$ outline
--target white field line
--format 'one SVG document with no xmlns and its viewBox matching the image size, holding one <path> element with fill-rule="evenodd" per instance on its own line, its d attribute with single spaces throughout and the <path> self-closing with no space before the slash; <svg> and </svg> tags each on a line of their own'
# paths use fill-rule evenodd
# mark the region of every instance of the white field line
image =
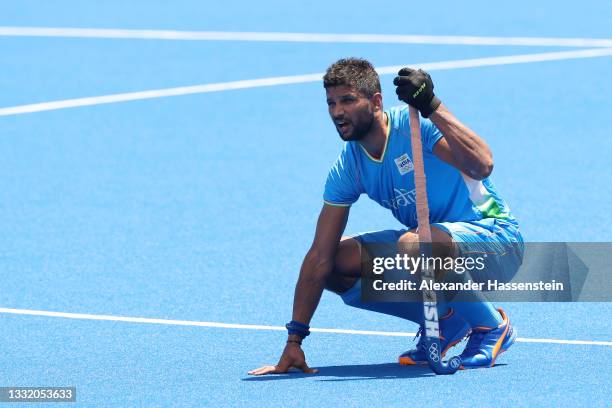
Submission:
<svg viewBox="0 0 612 408">
<path fill-rule="evenodd" d="M 163 40 L 206 41 L 242 41 L 267 42 L 343 43 L 414 44 L 448 45 L 521 46 L 597 47 L 612 47 L 612 39 L 576 38 L 524 37 L 496 37 L 474 36 L 428 35 L 361 34 L 303 33 L 265 32 L 186 31 L 168 30 L 133 29 L 116 29 L 49 27 L 21 27 L 1 26 L 0 31 L 0 36 L 21 37 L 52 37 L 75 38 L 130 39 Z"/>
<path fill-rule="evenodd" d="M 98 96 L 61 100 L 0 108 L 0 116 L 6 116 L 79 107 L 114 103 L 157 98 L 244 89 L 321 81 L 323 73 L 274 77 L 196 85 Z M 612 55 L 612 48 L 597 48 L 591 49 L 505 56 L 410 64 L 410 65 L 431 71 L 528 63 L 573 59 L 601 57 Z M 395 74 L 403 65 L 382 67 L 377 69 L 380 75 Z"/>
<path fill-rule="evenodd" d="M 37 316 L 89 320 L 107 321 L 167 325 L 200 327 L 237 329 L 262 330 L 285 331 L 285 327 L 281 326 L 258 325 L 246 324 L 236 324 L 182 320 L 177 320 L 103 315 L 46 311 L 24 309 L 4 308 L 0 308 L 0 313 L 19 315 Z M 399 337 L 410 337 L 415 336 L 415 333 L 341 329 L 332 329 L 312 328 L 311 332 L 318 332 L 340 334 L 373 335 L 376 336 Z M 579 345 L 587 345 L 612 346 L 612 342 L 608 341 L 571 340 L 553 339 L 518 338 L 518 342 L 535 343 Z"/>
</svg>

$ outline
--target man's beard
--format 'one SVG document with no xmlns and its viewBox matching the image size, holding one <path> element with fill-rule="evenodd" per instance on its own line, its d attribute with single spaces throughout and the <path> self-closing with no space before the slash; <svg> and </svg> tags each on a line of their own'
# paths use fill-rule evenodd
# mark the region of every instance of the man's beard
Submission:
<svg viewBox="0 0 612 408">
<path fill-rule="evenodd" d="M 341 138 L 346 141 L 359 141 L 363 139 L 370 131 L 373 125 L 375 118 L 374 112 L 368 112 L 368 118 L 364 119 L 359 118 L 353 125 L 353 130 L 349 136 L 345 138 L 339 129 L 338 132 Z"/>
</svg>

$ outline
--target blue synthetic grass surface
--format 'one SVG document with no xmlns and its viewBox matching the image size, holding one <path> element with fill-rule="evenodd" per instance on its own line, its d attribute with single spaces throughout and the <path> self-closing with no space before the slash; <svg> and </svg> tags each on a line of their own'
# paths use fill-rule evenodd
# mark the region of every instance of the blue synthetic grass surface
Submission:
<svg viewBox="0 0 612 408">
<path fill-rule="evenodd" d="M 290 319 L 293 289 L 301 261 L 312 239 L 325 176 L 342 146 L 328 117 L 320 82 L 155 99 L 0 117 L 0 307 L 65 312 L 279 326 Z M 309 363 L 320 369 L 320 375 L 246 376 L 247 370 L 276 362 L 284 344 L 283 332 L 143 324 L 0 314 L 0 386 L 77 386 L 78 405 L 97 406 L 420 406 L 606 406 L 609 402 L 611 346 L 517 343 L 493 369 L 461 372 L 452 377 L 435 377 L 427 368 L 396 366 L 396 356 L 413 344 L 410 338 L 315 333 L 304 344 Z M 493 179 L 520 222 L 527 241 L 611 241 L 612 233 L 605 222 L 612 209 L 611 169 L 610 57 L 431 72 L 440 96 L 455 113 L 491 144 L 496 164 Z M 362 56 L 381 66 L 557 51 L 566 48 L 367 44 L 278 43 L 0 37 L 0 108 L 39 102 L 208 83 L 321 72 L 339 56 Z M 131 2 L 23 1 L 2 4 L 0 26 L 123 28 L 214 31 L 248 31 L 612 38 L 610 2 L 532 2 L 408 3 L 346 1 L 294 4 L 281 1 L 216 3 L 135 1 Z M 504 304 L 521 337 L 610 341 L 610 303 L 554 304 Z M 316 327 L 415 332 L 415 324 L 345 307 L 337 297 L 326 292 L 311 326 Z M 400 227 L 390 214 L 364 198 L 352 209 L 347 233 Z M 381 76 L 386 106 L 396 104 L 391 75 Z"/>
</svg>

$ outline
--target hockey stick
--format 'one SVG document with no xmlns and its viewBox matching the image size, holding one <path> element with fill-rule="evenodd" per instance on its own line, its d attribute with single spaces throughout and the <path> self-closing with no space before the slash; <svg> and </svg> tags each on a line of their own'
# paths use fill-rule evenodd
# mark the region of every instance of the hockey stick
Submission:
<svg viewBox="0 0 612 408">
<path fill-rule="evenodd" d="M 414 178 L 416 193 L 416 204 L 419 242 L 424 261 L 421 265 L 421 279 L 428 282 L 427 287 L 432 288 L 432 284 L 435 279 L 434 269 L 428 267 L 429 262 L 426 261 L 432 254 L 432 246 L 431 229 L 429 221 L 429 212 L 421 137 L 419 113 L 416 109 L 409 106 L 411 142 L 414 170 Z M 424 331 L 427 359 L 430 367 L 437 375 L 454 374 L 461 364 L 461 359 L 457 355 L 446 362 L 442 361 L 436 294 L 434 290 L 424 289 L 423 293 L 424 321 Z"/>
</svg>

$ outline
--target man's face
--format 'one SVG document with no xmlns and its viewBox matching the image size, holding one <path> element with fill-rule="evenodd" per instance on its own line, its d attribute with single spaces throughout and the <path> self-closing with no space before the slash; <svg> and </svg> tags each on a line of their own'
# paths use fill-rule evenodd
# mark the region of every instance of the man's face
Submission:
<svg viewBox="0 0 612 408">
<path fill-rule="evenodd" d="M 326 91 L 328 110 L 332 119 L 341 138 L 346 141 L 356 141 L 362 139 L 369 131 L 375 119 L 373 103 L 358 91 L 348 86 L 327 87 Z"/>
</svg>

